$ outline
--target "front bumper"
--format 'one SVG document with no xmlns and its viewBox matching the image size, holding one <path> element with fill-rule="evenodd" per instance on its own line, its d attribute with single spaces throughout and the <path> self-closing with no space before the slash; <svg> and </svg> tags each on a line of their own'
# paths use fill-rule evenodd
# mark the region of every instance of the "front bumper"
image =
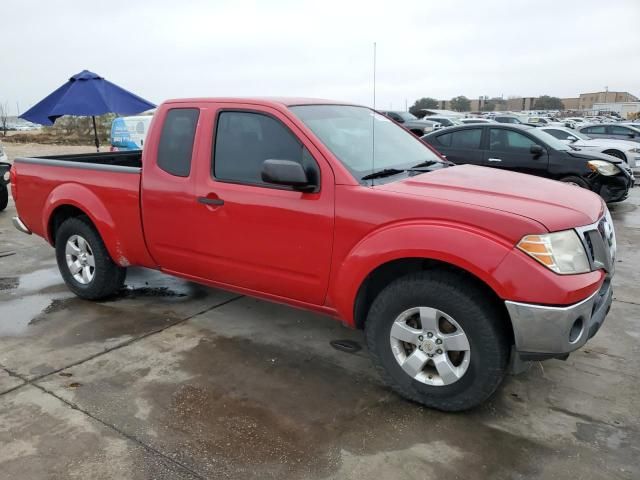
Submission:
<svg viewBox="0 0 640 480">
<path fill-rule="evenodd" d="M 592 337 L 597 333 L 611 307 L 613 293 L 610 279 L 607 277 L 599 290 L 585 300 L 569 306 L 563 307 L 546 306 L 508 301 L 504 302 L 511 318 L 515 340 L 515 349 L 521 360 L 539 360 L 565 357 L 571 352 L 581 347 Z"/>
<path fill-rule="evenodd" d="M 599 193 L 605 202 L 609 203 L 623 201 L 628 197 L 629 189 L 633 187 L 634 183 L 634 177 L 631 170 L 627 171 L 625 168 L 625 171 L 617 175 L 610 177 L 605 177 L 602 181 L 600 188 Z"/>
</svg>

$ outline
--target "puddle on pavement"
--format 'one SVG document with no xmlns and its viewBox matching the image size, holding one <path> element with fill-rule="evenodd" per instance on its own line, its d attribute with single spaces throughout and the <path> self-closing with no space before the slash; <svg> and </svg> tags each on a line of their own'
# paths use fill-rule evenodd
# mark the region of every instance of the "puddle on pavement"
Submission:
<svg viewBox="0 0 640 480">
<path fill-rule="evenodd" d="M 57 267 L 33 271 L 25 275 L 0 278 L 0 336 L 18 336 L 26 333 L 29 326 L 36 325 L 67 309 L 76 298 L 65 286 Z M 128 273 L 125 286 L 119 295 L 100 303 L 108 304 L 124 300 L 134 300 L 152 297 L 162 299 L 167 302 L 184 301 L 205 297 L 208 293 L 208 288 L 150 270 L 131 268 Z M 125 322 L 106 322 L 96 333 L 97 337 L 108 338 L 123 330 L 123 326 L 128 325 L 129 334 L 140 329 L 131 327 L 130 315 L 124 315 Z M 142 322 L 136 325 L 152 329 L 156 324 L 163 325 L 167 320 L 163 317 Z M 98 312 L 100 317 L 109 320 L 113 315 L 113 310 L 106 312 Z M 78 334 L 76 340 L 87 337 L 83 334 Z M 101 304 L 91 304 L 94 309 Z"/>
<path fill-rule="evenodd" d="M 112 299 L 106 300 L 106 302 L 111 302 L 126 299 L 134 299 L 148 297 L 154 297 L 166 299 L 169 301 L 183 301 L 206 297 L 208 293 L 209 289 L 206 287 L 155 271 L 141 268 L 129 268 L 125 282 L 125 287 Z"/>
<path fill-rule="evenodd" d="M 53 305 L 72 295 L 65 287 L 56 267 L 38 270 L 16 277 L 7 277 L 0 279 L 0 292 L 2 296 L 0 300 L 0 336 L 17 336 L 25 333 L 29 325 L 34 323 L 42 313 L 47 311 Z"/>
<path fill-rule="evenodd" d="M 425 474 L 472 478 L 481 470 L 486 477 L 505 475 L 531 475 L 538 465 L 530 460 L 532 455 L 550 455 L 552 450 L 528 440 L 484 425 L 472 414 L 445 414 L 424 408 L 400 398 L 370 378 L 355 374 L 315 356 L 280 346 L 257 344 L 245 338 L 203 338 L 196 348 L 182 354 L 178 367 L 192 378 L 183 384 L 152 382 L 130 378 L 123 371 L 101 380 L 106 385 L 127 384 L 132 396 L 143 399 L 152 407 L 140 428 L 149 432 L 151 442 L 178 460 L 199 469 L 206 465 L 206 475 L 252 478 L 313 478 L 340 473 L 346 456 L 360 457 L 399 452 L 409 456 L 412 462 L 425 463 Z M 117 397 L 118 405 L 127 405 L 113 414 L 112 422 L 136 423 L 134 404 Z M 76 392 L 76 401 L 93 403 L 109 393 L 95 386 Z M 447 461 L 446 454 L 440 460 L 434 459 L 436 449 L 457 457 L 460 451 L 464 452 L 464 463 Z"/>
</svg>

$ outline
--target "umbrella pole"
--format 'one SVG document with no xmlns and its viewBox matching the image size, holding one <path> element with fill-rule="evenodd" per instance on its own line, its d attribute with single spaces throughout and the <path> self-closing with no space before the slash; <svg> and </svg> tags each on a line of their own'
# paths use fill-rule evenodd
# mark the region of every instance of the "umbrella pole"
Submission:
<svg viewBox="0 0 640 480">
<path fill-rule="evenodd" d="M 97 131 L 95 116 L 92 116 L 93 125 L 94 131 L 94 135 L 95 145 L 98 153 L 99 151 L 99 141 Z"/>
</svg>

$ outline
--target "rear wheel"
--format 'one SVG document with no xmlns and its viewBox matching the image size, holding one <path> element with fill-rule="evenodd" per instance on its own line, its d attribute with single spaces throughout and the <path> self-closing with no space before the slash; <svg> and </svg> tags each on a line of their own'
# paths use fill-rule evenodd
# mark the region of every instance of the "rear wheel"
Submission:
<svg viewBox="0 0 640 480">
<path fill-rule="evenodd" d="M 603 153 L 617 158 L 626 162 L 626 156 L 622 152 L 615 150 L 606 150 L 608 151 L 604 151 Z"/>
<path fill-rule="evenodd" d="M 126 269 L 115 264 L 111 258 L 99 234 L 89 220 L 85 217 L 76 217 L 65 220 L 60 226 L 56 234 L 56 256 L 59 269 L 64 280 L 70 290 L 78 296 L 86 299 L 95 300 L 106 298 L 115 294 L 122 288 L 126 274 Z"/>
<path fill-rule="evenodd" d="M 466 410 L 478 405 L 491 396 L 501 382 L 506 372 L 510 348 L 509 336 L 501 317 L 502 313 L 487 297 L 486 292 L 465 276 L 449 271 L 431 271 L 411 274 L 394 281 L 379 294 L 372 305 L 365 326 L 366 338 L 373 362 L 386 383 L 402 396 L 427 406 L 448 411 Z"/>
<path fill-rule="evenodd" d="M 4 184 L 0 185 L 0 211 L 2 211 L 7 208 L 8 202 L 8 190 L 7 185 Z"/>
</svg>

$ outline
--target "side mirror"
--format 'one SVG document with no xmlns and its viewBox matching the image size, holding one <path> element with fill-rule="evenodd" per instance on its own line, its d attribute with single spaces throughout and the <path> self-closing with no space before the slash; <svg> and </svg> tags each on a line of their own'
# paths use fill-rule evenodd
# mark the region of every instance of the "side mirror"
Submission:
<svg viewBox="0 0 640 480">
<path fill-rule="evenodd" d="M 264 182 L 280 185 L 290 186 L 297 190 L 306 191 L 313 191 L 316 185 L 311 185 L 307 175 L 301 164 L 297 162 L 288 160 L 268 159 L 263 162 L 261 176 Z"/>
<path fill-rule="evenodd" d="M 405 123 L 405 121 L 402 117 L 398 117 L 394 119 L 397 123 Z"/>
<path fill-rule="evenodd" d="M 577 141 L 578 140 L 577 138 L 572 136 L 568 136 L 567 138 L 566 136 L 566 140 L 567 140 L 572 143 Z"/>
<path fill-rule="evenodd" d="M 544 148 L 539 145 L 532 145 L 530 148 L 530 153 L 534 155 L 535 159 L 536 158 L 540 156 L 544 153 Z"/>
<path fill-rule="evenodd" d="M 637 135 L 633 133 L 629 133 L 628 136 L 630 138 L 635 138 Z"/>
</svg>

